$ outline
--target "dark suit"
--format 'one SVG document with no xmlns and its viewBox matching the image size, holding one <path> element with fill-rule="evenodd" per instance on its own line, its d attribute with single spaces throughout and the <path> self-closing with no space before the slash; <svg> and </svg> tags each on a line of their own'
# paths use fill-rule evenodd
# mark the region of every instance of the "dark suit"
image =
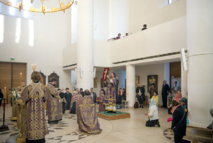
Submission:
<svg viewBox="0 0 213 143">
<path fill-rule="evenodd" d="M 145 100 L 145 89 L 142 85 L 142 87 L 137 87 L 136 90 L 137 95 L 136 96 L 138 98 L 138 102 L 142 105 L 143 105 L 143 103 Z M 139 90 L 140 88 L 141 96 L 138 95 L 139 94 Z"/>
<path fill-rule="evenodd" d="M 67 102 L 66 110 L 70 110 L 70 107 L 72 98 L 72 94 L 69 92 L 70 93 L 66 93 L 68 92 L 64 93 L 64 96 Z"/>
<path fill-rule="evenodd" d="M 173 114 L 173 118 L 172 125 L 171 129 L 173 129 L 175 138 L 175 143 L 179 143 L 184 141 L 182 141 L 183 136 L 187 135 L 186 134 L 186 114 L 184 108 L 181 106 L 180 106 L 177 108 L 176 109 Z"/>
<path fill-rule="evenodd" d="M 170 89 L 169 85 L 167 84 L 166 84 L 162 86 L 162 95 L 163 107 L 167 108 L 167 99 L 168 93 Z"/>
<path fill-rule="evenodd" d="M 93 99 L 94 103 L 98 103 L 96 102 L 97 96 L 95 92 L 93 92 L 93 93 Z"/>
</svg>

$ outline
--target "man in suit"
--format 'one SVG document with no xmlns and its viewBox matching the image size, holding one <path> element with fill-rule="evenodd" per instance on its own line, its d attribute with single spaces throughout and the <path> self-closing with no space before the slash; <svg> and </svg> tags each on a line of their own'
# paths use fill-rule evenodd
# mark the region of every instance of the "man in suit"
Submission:
<svg viewBox="0 0 213 143">
<path fill-rule="evenodd" d="M 93 88 L 90 89 L 91 95 L 91 96 L 93 99 L 95 105 L 96 103 L 97 96 L 95 92 L 93 92 Z"/>
<path fill-rule="evenodd" d="M 139 102 L 141 107 L 143 108 L 143 103 L 145 100 L 145 90 L 144 86 L 143 86 L 140 84 L 138 84 L 138 87 L 136 89 L 136 96 L 138 100 L 138 102 Z"/>
<path fill-rule="evenodd" d="M 162 87 L 162 96 L 163 106 L 161 107 L 166 108 L 167 108 L 167 100 L 168 92 L 170 91 L 170 87 L 169 86 L 164 79 Z"/>
</svg>

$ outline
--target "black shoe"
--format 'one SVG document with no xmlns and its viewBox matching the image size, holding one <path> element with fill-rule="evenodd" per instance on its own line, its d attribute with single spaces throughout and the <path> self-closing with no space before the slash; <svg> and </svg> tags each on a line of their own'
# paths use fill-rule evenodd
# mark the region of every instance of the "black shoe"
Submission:
<svg viewBox="0 0 213 143">
<path fill-rule="evenodd" d="M 159 127 L 160 127 L 159 120 L 156 125 Z"/>
</svg>

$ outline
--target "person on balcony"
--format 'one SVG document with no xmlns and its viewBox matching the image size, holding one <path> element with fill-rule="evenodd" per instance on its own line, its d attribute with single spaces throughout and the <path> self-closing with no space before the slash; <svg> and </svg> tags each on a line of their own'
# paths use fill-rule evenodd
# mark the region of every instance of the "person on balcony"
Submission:
<svg viewBox="0 0 213 143">
<path fill-rule="evenodd" d="M 140 31 L 146 30 L 147 29 L 147 25 L 145 24 L 144 23 L 142 30 Z"/>
</svg>

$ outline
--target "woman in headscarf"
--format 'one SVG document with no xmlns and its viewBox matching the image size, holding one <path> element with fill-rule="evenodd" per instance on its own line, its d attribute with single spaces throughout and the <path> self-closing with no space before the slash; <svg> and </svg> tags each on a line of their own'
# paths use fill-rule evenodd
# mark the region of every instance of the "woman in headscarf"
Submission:
<svg viewBox="0 0 213 143">
<path fill-rule="evenodd" d="M 175 100 L 172 101 L 173 111 L 173 115 L 172 126 L 171 128 L 174 132 L 174 137 L 175 143 L 179 143 L 183 141 L 183 136 L 187 135 L 186 134 L 186 114 L 184 108 Z"/>
<path fill-rule="evenodd" d="M 154 127 L 156 124 L 159 128 L 160 126 L 159 122 L 158 109 L 156 105 L 156 101 L 153 99 L 151 99 L 150 102 L 149 109 L 149 113 L 147 114 L 148 116 L 148 121 L 146 122 L 146 126 L 149 127 Z"/>
<path fill-rule="evenodd" d="M 186 113 L 186 117 L 187 115 L 186 119 L 187 125 L 189 124 L 188 113 L 188 103 L 187 105 L 188 101 L 187 103 L 187 98 L 183 97 L 179 100 L 181 106 L 183 107 Z"/>
<path fill-rule="evenodd" d="M 178 91 L 175 97 L 175 99 L 177 102 L 181 102 L 179 101 L 182 97 L 182 95 L 180 91 Z"/>
</svg>

